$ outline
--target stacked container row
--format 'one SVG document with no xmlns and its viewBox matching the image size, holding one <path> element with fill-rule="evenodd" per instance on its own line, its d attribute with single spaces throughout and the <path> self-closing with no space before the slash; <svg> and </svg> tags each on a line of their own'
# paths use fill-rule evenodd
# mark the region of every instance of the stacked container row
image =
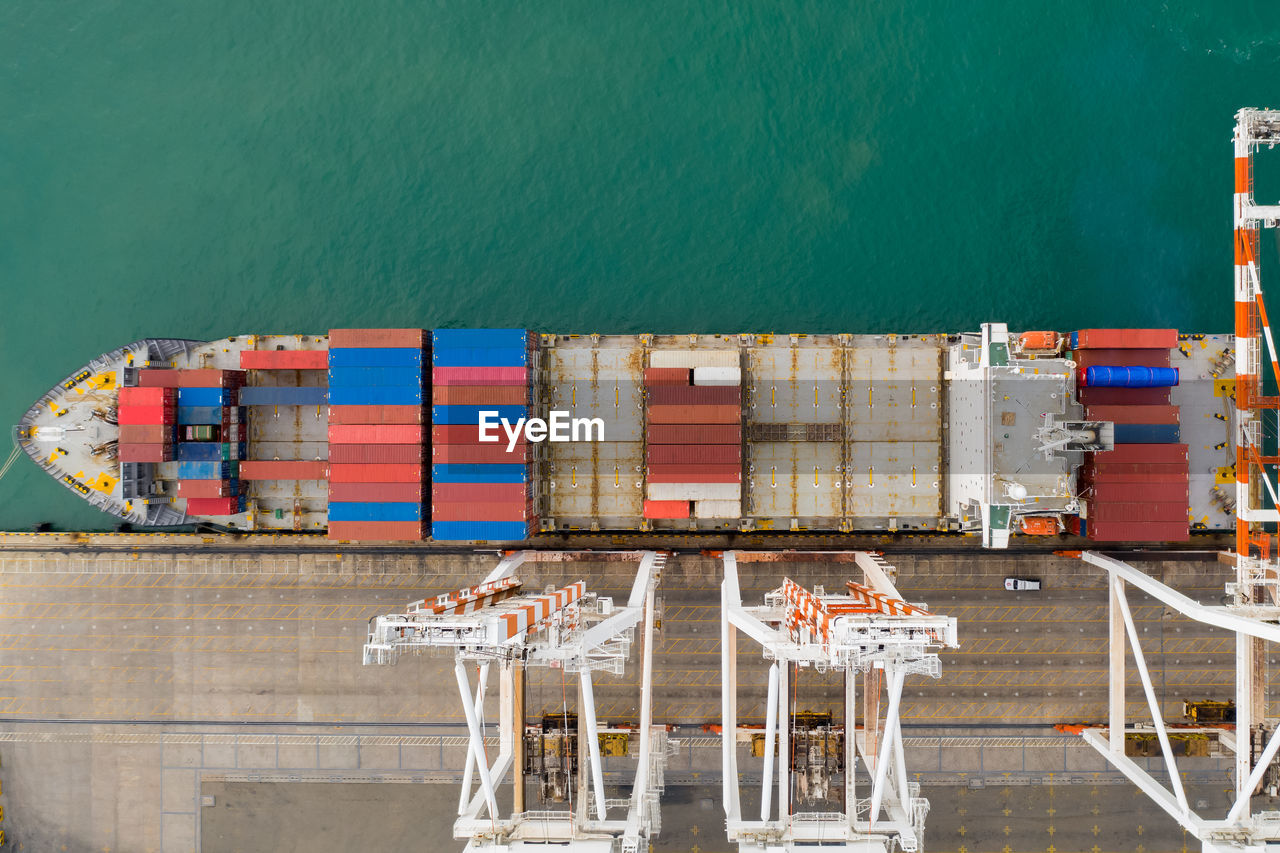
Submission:
<svg viewBox="0 0 1280 853">
<path fill-rule="evenodd" d="M 328 483 L 328 538 L 344 540 L 420 540 L 424 538 L 423 492 L 427 477 L 422 407 L 427 386 L 425 365 L 430 355 L 424 329 L 357 329 L 330 331 L 328 359 L 329 444 Z"/>
<path fill-rule="evenodd" d="M 120 433 L 117 442 L 117 452 L 120 462 L 140 462 L 155 463 L 169 461 L 173 458 L 173 441 L 175 433 L 177 396 L 176 389 L 159 387 L 122 387 L 119 392 L 117 414 Z"/>
<path fill-rule="evenodd" d="M 712 519 L 736 519 L 741 517 L 742 428 L 742 384 L 737 351 L 654 351 L 644 372 L 647 422 L 646 439 L 647 481 L 643 515 L 649 520 Z"/>
<path fill-rule="evenodd" d="M 536 532 L 538 523 L 529 471 L 531 451 L 522 433 L 513 445 L 499 424 L 503 420 L 511 424 L 528 417 L 531 395 L 530 367 L 537 349 L 538 337 L 522 329 L 492 329 L 438 330 L 432 332 L 432 422 L 431 441 L 432 483 L 431 538 L 444 541 L 521 541 Z M 490 440 L 482 440 L 480 425 L 482 414 L 492 426 L 485 433 Z"/>
</svg>

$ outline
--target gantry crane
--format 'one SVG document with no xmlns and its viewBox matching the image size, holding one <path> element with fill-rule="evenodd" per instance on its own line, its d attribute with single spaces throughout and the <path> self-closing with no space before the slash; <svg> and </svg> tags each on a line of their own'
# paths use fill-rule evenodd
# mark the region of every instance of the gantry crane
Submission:
<svg viewBox="0 0 1280 853">
<path fill-rule="evenodd" d="M 583 580 L 542 594 L 524 594 L 513 572 L 532 558 L 528 552 L 509 553 L 479 585 L 433 599 L 414 602 L 405 613 L 373 617 L 364 651 L 365 664 L 391 664 L 400 654 L 435 649 L 454 652 L 456 677 L 469 737 L 454 837 L 467 840 L 467 850 L 512 853 L 526 848 L 546 851 L 548 843 L 581 853 L 641 853 L 660 828 L 658 799 L 663 783 L 668 744 L 665 727 L 652 725 L 652 669 L 656 584 L 667 555 L 649 550 L 632 554 L 640 562 L 625 606 L 588 591 Z M 572 798 L 573 775 L 581 780 L 578 809 L 539 811 L 525 808 L 523 673 L 528 666 L 557 668 L 579 676 L 579 726 L 575 742 L 567 730 L 554 735 L 553 766 L 542 790 L 556 796 L 567 787 Z M 629 657 L 634 630 L 643 621 L 639 742 L 634 782 L 629 799 L 606 800 L 592 678 L 593 672 L 622 673 Z M 484 698 L 491 667 L 499 670 L 499 752 L 492 764 L 487 760 L 483 718 Z M 511 772 L 514 808 L 509 817 L 499 814 L 497 790 Z M 480 674 L 473 694 L 467 666 L 477 665 Z M 578 755 L 589 756 L 590 775 L 575 763 Z"/>
<path fill-rule="evenodd" d="M 906 603 L 893 584 L 894 568 L 873 552 L 856 552 L 852 556 L 865 577 L 838 593 L 805 589 L 789 579 L 765 597 L 763 606 L 745 607 L 741 600 L 737 563 L 753 559 L 750 553 L 725 552 L 722 591 L 722 685 L 723 789 L 728 837 L 745 853 L 791 851 L 821 843 L 824 850 L 870 853 L 918 850 L 929 801 L 918 796 L 918 785 L 907 778 L 900 722 L 904 679 L 910 674 L 940 676 L 939 649 L 957 646 L 956 619 L 932 614 L 922 605 Z M 759 644 L 770 663 L 762 756 L 763 766 L 759 820 L 743 817 L 739 780 L 738 747 L 737 698 L 736 634 L 740 631 Z M 843 732 L 832 732 L 829 719 L 809 720 L 794 713 L 787 688 L 792 666 L 845 673 L 845 716 Z M 824 798 L 833 768 L 843 769 L 844 787 L 841 811 L 795 811 L 792 802 L 797 793 L 811 801 Z M 860 731 L 853 724 L 858 673 L 863 674 L 864 724 Z M 869 798 L 858 798 L 855 781 L 859 758 L 872 780 Z M 887 682 L 888 710 L 882 727 L 879 715 L 882 682 Z M 828 759 L 833 736 L 843 752 L 835 763 Z M 773 814 L 772 791 L 777 786 L 777 815 Z"/>
</svg>

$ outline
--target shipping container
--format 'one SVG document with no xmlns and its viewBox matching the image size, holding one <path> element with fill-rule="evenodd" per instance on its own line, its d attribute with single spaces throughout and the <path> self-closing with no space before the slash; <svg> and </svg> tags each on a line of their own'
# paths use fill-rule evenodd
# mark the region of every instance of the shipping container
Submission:
<svg viewBox="0 0 1280 853">
<path fill-rule="evenodd" d="M 364 424 L 422 424 L 424 417 L 424 408 L 420 405 L 330 405 L 328 413 L 329 424 L 355 425 Z"/>
<path fill-rule="evenodd" d="M 470 386 L 445 385 L 432 387 L 431 401 L 433 405 L 507 405 L 528 406 L 528 387 L 511 385 Z"/>
<path fill-rule="evenodd" d="M 527 522 L 439 521 L 431 521 L 431 538 L 438 541 L 475 541 L 498 542 L 518 542 L 530 537 L 536 530 L 536 519 L 531 519 Z"/>
<path fill-rule="evenodd" d="M 329 464 L 328 478 L 333 483 L 355 482 L 402 482 L 421 483 L 426 473 L 423 466 L 415 464 Z"/>
<path fill-rule="evenodd" d="M 1174 444 L 1180 440 L 1180 429 L 1178 424 L 1151 424 L 1119 423 L 1114 425 L 1114 440 L 1116 444 L 1141 443 L 1145 444 L 1160 443 Z"/>
<path fill-rule="evenodd" d="M 506 366 L 527 366 L 529 353 L 526 348 L 437 348 L 432 351 L 432 365 L 438 367 Z"/>
<path fill-rule="evenodd" d="M 328 444 L 415 444 L 423 441 L 425 431 L 423 425 L 409 424 L 335 425 L 328 426 Z"/>
<path fill-rule="evenodd" d="M 524 386 L 528 384 L 528 368 L 522 367 L 482 366 L 484 367 L 443 367 L 433 368 L 431 375 L 432 385 L 459 385 L 470 386 L 493 385 L 517 385 Z"/>
<path fill-rule="evenodd" d="M 646 480 L 651 483 L 688 483 L 693 482 L 716 483 L 741 483 L 741 464 L 731 464 L 711 465 L 707 464 L 649 464 Z"/>
<path fill-rule="evenodd" d="M 521 329 L 435 329 L 432 333 L 433 348 L 437 350 L 443 348 L 467 348 L 528 349 L 536 343 L 537 334 Z"/>
<path fill-rule="evenodd" d="M 643 376 L 644 386 L 649 387 L 664 385 L 688 386 L 692 384 L 692 370 L 688 368 L 674 368 L 650 367 L 644 369 Z"/>
<path fill-rule="evenodd" d="M 737 366 L 729 367 L 721 367 L 705 366 L 703 367 L 695 367 L 693 371 L 693 385 L 698 386 L 741 386 L 741 368 Z"/>
<path fill-rule="evenodd" d="M 325 405 L 328 400 L 328 389 L 323 386 L 249 386 L 240 390 L 240 405 L 245 406 L 303 405 Z"/>
<path fill-rule="evenodd" d="M 431 440 L 433 444 L 488 444 L 493 442 L 481 442 L 479 438 L 479 426 L 474 424 L 439 424 L 433 426 L 431 432 Z M 498 442 L 505 448 L 511 440 L 500 424 L 492 427 L 487 431 L 490 438 L 498 435 Z M 517 447 L 523 447 L 527 442 L 522 429 L 516 440 Z"/>
<path fill-rule="evenodd" d="M 189 498 L 187 502 L 186 511 L 188 515 L 203 516 L 223 516 L 239 514 L 247 509 L 247 500 L 242 496 L 240 497 L 200 498 Z"/>
<path fill-rule="evenodd" d="M 496 502 L 511 503 L 527 501 L 531 495 L 531 486 L 525 483 L 449 483 L 433 482 L 431 492 L 432 500 L 447 503 L 482 502 Z"/>
<path fill-rule="evenodd" d="M 327 478 L 329 463 L 322 460 L 246 460 L 240 463 L 239 475 L 242 480 L 323 480 Z"/>
<path fill-rule="evenodd" d="M 418 367 L 333 367 L 328 370 L 327 377 L 329 387 L 333 388 L 394 387 L 398 388 L 411 387 L 422 388 L 426 374 Z"/>
<path fill-rule="evenodd" d="M 498 522 L 525 521 L 535 514 L 530 503 L 524 500 L 513 502 L 442 502 L 433 500 L 431 508 L 431 522 L 463 521 L 475 521 Z"/>
<path fill-rule="evenodd" d="M 1167 349 L 1082 349 L 1074 352 L 1073 356 L 1078 368 L 1086 368 L 1099 365 L 1119 365 L 1157 367 L 1169 367 L 1171 363 L 1171 350 Z"/>
<path fill-rule="evenodd" d="M 425 330 L 417 329 L 331 329 L 329 333 L 329 346 L 331 351 L 335 349 L 357 349 L 378 348 L 387 349 L 404 348 L 422 350 L 426 347 L 428 337 Z"/>
<path fill-rule="evenodd" d="M 168 444 L 174 441 L 175 428 L 173 425 L 155 424 L 134 424 L 132 425 L 120 425 L 119 430 L 118 441 L 122 443 L 137 444 Z"/>
<path fill-rule="evenodd" d="M 227 479 L 238 478 L 239 463 L 234 461 L 179 461 L 178 466 L 178 479 Z"/>
<path fill-rule="evenodd" d="M 741 486 L 737 483 L 659 483 L 649 482 L 646 488 L 646 497 L 651 500 L 689 500 L 693 501 L 708 500 L 741 500 Z"/>
<path fill-rule="evenodd" d="M 236 444 L 211 442 L 181 442 L 176 447 L 176 458 L 181 461 L 209 461 L 236 460 L 243 459 L 247 450 L 247 444 L 243 443 Z"/>
<path fill-rule="evenodd" d="M 496 426 L 502 419 L 512 424 L 528 416 L 528 407 L 523 405 L 517 406 L 492 405 L 488 406 L 447 405 L 447 406 L 432 406 L 432 424 L 478 424 L 481 412 L 487 413 L 488 421 Z"/>
<path fill-rule="evenodd" d="M 177 423 L 181 425 L 219 425 L 230 422 L 229 411 L 220 407 L 214 406 L 210 407 L 203 406 L 199 407 L 177 407 Z"/>
<path fill-rule="evenodd" d="M 1077 398 L 1085 407 L 1121 405 L 1158 405 L 1163 406 L 1169 404 L 1169 388 L 1121 388 L 1099 387 L 1082 387 L 1077 389 Z"/>
<path fill-rule="evenodd" d="M 508 453 L 506 442 L 487 444 L 431 444 L 431 457 L 433 464 L 522 464 L 528 462 L 531 456 L 528 445 L 518 445 Z"/>
<path fill-rule="evenodd" d="M 323 370 L 328 368 L 328 350 L 264 350 L 260 351 L 242 350 L 240 354 L 240 368 L 245 369 L 270 370 L 298 370 L 302 369 Z"/>
<path fill-rule="evenodd" d="M 1150 500 L 1154 502 L 1167 503 L 1179 502 L 1186 506 L 1189 498 L 1189 489 L 1187 481 L 1166 483 L 1134 482 L 1118 482 L 1109 480 L 1093 484 L 1086 497 L 1093 506 L 1116 502 L 1120 503 Z"/>
<path fill-rule="evenodd" d="M 1094 453 L 1091 460 L 1093 464 L 1122 462 L 1131 463 L 1146 462 L 1165 463 L 1180 462 L 1186 464 L 1188 448 L 1186 444 L 1128 444 L 1120 446 L 1116 446 L 1114 450 Z"/>
<path fill-rule="evenodd" d="M 1096 405 L 1088 408 L 1086 418 L 1090 420 L 1109 421 L 1118 424 L 1179 424 L 1179 407 L 1172 405 Z"/>
<path fill-rule="evenodd" d="M 431 469 L 431 483 L 524 483 L 528 481 L 529 472 L 524 464 L 455 464 L 432 464 Z"/>
<path fill-rule="evenodd" d="M 122 407 L 117 410 L 117 420 L 120 425 L 143 425 L 174 424 L 176 420 L 176 411 L 174 407 L 165 405 L 157 406 L 132 406 Z"/>
<path fill-rule="evenodd" d="M 219 407 L 235 405 L 238 391 L 234 389 L 226 389 L 210 387 L 192 387 L 190 388 L 179 388 L 177 395 L 177 406 L 182 407 Z"/>
<path fill-rule="evenodd" d="M 680 368 L 694 369 L 698 367 L 733 367 L 740 366 L 740 352 L 736 350 L 708 350 L 675 349 L 671 350 L 653 350 L 650 354 L 649 367 Z"/>
<path fill-rule="evenodd" d="M 137 462 L 156 463 L 169 461 L 173 459 L 173 446 L 169 444 L 132 444 L 120 442 L 117 446 L 117 457 L 120 462 Z"/>
<path fill-rule="evenodd" d="M 676 464 L 707 464 L 711 465 L 728 464 L 738 465 L 741 460 L 741 447 L 736 445 L 695 444 L 697 445 L 650 445 L 647 449 L 648 461 L 651 465 Z"/>
<path fill-rule="evenodd" d="M 740 408 L 742 400 L 741 388 L 737 386 L 683 386 L 667 385 L 648 388 L 649 406 L 729 405 Z"/>
<path fill-rule="evenodd" d="M 177 497 L 182 498 L 215 498 L 232 496 L 237 493 L 232 490 L 232 481 L 216 480 L 178 480 L 177 485 Z"/>
<path fill-rule="evenodd" d="M 1103 365 L 1097 365 L 1078 371 L 1078 384 L 1082 387 L 1104 387 L 1133 389 L 1160 388 L 1168 388 L 1178 386 L 1180 377 L 1178 367 L 1154 367 Z"/>
<path fill-rule="evenodd" d="M 1177 347 L 1178 335 L 1177 329 L 1089 329 L 1071 333 L 1071 349 L 1171 349 Z"/>
<path fill-rule="evenodd" d="M 384 463 L 388 464 L 421 463 L 424 457 L 424 447 L 420 444 L 331 444 L 329 450 L 329 462 L 343 464 L 356 463 Z"/>
<path fill-rule="evenodd" d="M 1162 522 L 1181 521 L 1188 524 L 1188 505 L 1184 502 L 1156 503 L 1144 500 L 1139 502 L 1090 504 L 1086 514 L 1089 520 L 1096 523 L 1111 522 Z"/>
<path fill-rule="evenodd" d="M 178 370 L 174 369 L 144 368 L 138 372 L 138 386 L 143 387 L 167 387 L 176 388 L 178 384 Z"/>
<path fill-rule="evenodd" d="M 369 387 L 331 387 L 328 392 L 328 399 L 331 404 L 347 406 L 372 406 L 376 405 L 395 406 L 420 406 L 424 399 L 423 389 L 417 386 L 393 387 Z"/>
<path fill-rule="evenodd" d="M 742 509 L 740 500 L 700 500 L 693 503 L 693 516 L 697 519 L 739 519 L 742 515 Z"/>
<path fill-rule="evenodd" d="M 1186 521 L 1176 522 L 1150 522 L 1144 523 L 1122 522 L 1097 522 L 1087 519 L 1087 537 L 1093 541 L 1122 542 L 1161 542 L 1188 541 L 1190 537 L 1189 525 Z"/>
<path fill-rule="evenodd" d="M 422 517 L 422 505 L 418 502 L 337 502 L 331 501 L 328 505 L 328 517 L 330 521 L 420 521 Z"/>
<path fill-rule="evenodd" d="M 330 483 L 328 487 L 328 501 L 363 502 L 406 502 L 421 503 L 423 496 L 422 486 L 418 483 Z"/>
<path fill-rule="evenodd" d="M 139 385 L 146 387 L 206 387 L 221 388 L 238 387 L 244 384 L 245 376 L 244 371 L 236 371 L 213 369 L 163 369 L 145 368 L 139 371 Z"/>
<path fill-rule="evenodd" d="M 415 349 L 377 348 L 367 349 L 330 349 L 328 367 L 331 372 L 336 369 L 359 368 L 399 368 L 421 370 L 426 362 L 422 351 Z"/>
<path fill-rule="evenodd" d="M 651 405 L 647 411 L 648 422 L 654 424 L 707 424 L 740 423 L 742 416 L 742 409 L 736 405 Z M 664 386 L 660 386 L 652 390 L 659 390 Z"/>
<path fill-rule="evenodd" d="M 643 517 L 652 520 L 667 520 L 688 519 L 690 515 L 690 502 L 686 500 L 668 500 L 664 501 L 646 500 L 643 503 Z"/>
<path fill-rule="evenodd" d="M 327 535 L 328 540 L 353 541 L 421 541 L 425 534 L 424 524 L 420 521 L 361 521 L 353 522 L 329 521 Z"/>
<path fill-rule="evenodd" d="M 176 388 L 162 387 L 134 387 L 120 387 L 118 398 L 118 406 L 156 406 L 175 403 L 177 392 Z"/>
<path fill-rule="evenodd" d="M 1136 464 L 1110 463 L 1103 470 L 1082 469 L 1080 478 L 1081 483 L 1096 486 L 1102 483 L 1136 483 L 1169 484 L 1180 484 L 1184 486 L 1188 483 L 1188 474 L 1185 467 L 1176 465 L 1143 463 Z"/>
<path fill-rule="evenodd" d="M 651 424 L 647 429 L 647 441 L 649 445 L 670 444 L 707 444 L 738 445 L 741 441 L 741 426 L 736 424 Z"/>
</svg>

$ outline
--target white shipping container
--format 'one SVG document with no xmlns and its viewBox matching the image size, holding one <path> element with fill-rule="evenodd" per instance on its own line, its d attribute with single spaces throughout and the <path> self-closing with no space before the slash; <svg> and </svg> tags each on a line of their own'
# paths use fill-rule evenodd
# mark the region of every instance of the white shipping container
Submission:
<svg viewBox="0 0 1280 853">
<path fill-rule="evenodd" d="M 700 519 L 736 519 L 741 517 L 741 502 L 737 500 L 700 500 L 694 502 L 694 517 Z"/>
<path fill-rule="evenodd" d="M 682 349 L 678 350 L 655 350 L 650 353 L 650 367 L 675 368 L 724 367 L 737 367 L 740 363 L 740 356 L 738 350 L 701 350 Z"/>
<path fill-rule="evenodd" d="M 730 501 L 741 501 L 741 485 L 737 483 L 650 483 L 647 487 L 647 499 L 652 500 Z"/>
<path fill-rule="evenodd" d="M 693 385 L 698 386 L 737 386 L 741 384 L 741 370 L 739 366 L 727 367 L 720 367 L 695 367 L 693 373 Z"/>
</svg>

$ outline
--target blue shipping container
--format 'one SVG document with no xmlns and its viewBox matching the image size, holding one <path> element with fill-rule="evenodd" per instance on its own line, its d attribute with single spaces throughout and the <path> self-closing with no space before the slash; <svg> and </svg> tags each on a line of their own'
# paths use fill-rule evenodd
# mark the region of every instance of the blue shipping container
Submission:
<svg viewBox="0 0 1280 853">
<path fill-rule="evenodd" d="M 499 483 L 523 483 L 528 481 L 528 473 L 525 465 L 508 463 L 494 464 L 468 463 L 434 464 L 431 469 L 431 479 L 433 483 L 450 484 L 458 483 L 465 484 L 478 483 L 482 484 Z"/>
<path fill-rule="evenodd" d="M 336 387 L 329 389 L 329 404 L 334 405 L 421 405 L 423 401 L 423 390 L 419 387 Z"/>
<path fill-rule="evenodd" d="M 497 414 L 490 414 L 488 420 L 490 424 L 499 424 L 502 418 L 513 424 L 520 419 L 527 417 L 528 410 L 526 406 L 503 405 L 482 406 L 478 405 L 443 405 L 432 407 L 432 423 L 440 425 L 463 424 L 479 424 L 479 413 L 483 411 Z"/>
<path fill-rule="evenodd" d="M 523 329 L 435 329 L 432 334 L 433 348 L 489 348 L 506 349 L 515 348 L 526 349 L 532 334 Z"/>
<path fill-rule="evenodd" d="M 177 408 L 178 425 L 219 425 L 223 423 L 224 410 L 219 407 L 185 407 L 181 406 Z"/>
<path fill-rule="evenodd" d="M 1180 429 L 1178 424 L 1114 424 L 1114 439 L 1117 444 L 1153 444 L 1178 443 L 1180 439 Z"/>
<path fill-rule="evenodd" d="M 432 365 L 441 367 L 491 366 L 525 366 L 528 360 L 528 353 L 526 349 L 504 348 L 436 348 L 432 354 Z"/>
<path fill-rule="evenodd" d="M 1102 366 L 1089 366 L 1086 372 L 1086 386 L 1099 387 L 1144 388 L 1153 387 L 1168 387 L 1177 386 L 1179 382 L 1179 372 L 1177 368 L 1167 367 L 1121 366 Z"/>
<path fill-rule="evenodd" d="M 219 407 L 230 404 L 234 395 L 234 390 L 208 387 L 178 388 L 177 403 L 179 407 Z"/>
<path fill-rule="evenodd" d="M 223 461 L 180 461 L 178 467 L 178 479 L 204 479 L 205 480 L 229 479 L 238 475 L 238 463 Z"/>
<path fill-rule="evenodd" d="M 531 533 L 526 522 L 443 521 L 431 523 L 431 538 L 438 541 L 467 541 L 471 540 L 490 541 L 518 541 L 526 539 Z"/>
<path fill-rule="evenodd" d="M 328 518 L 332 521 L 417 521 L 422 519 L 422 506 L 418 503 L 397 502 L 391 503 L 342 502 L 331 502 L 328 506 Z"/>
<path fill-rule="evenodd" d="M 423 363 L 423 353 L 420 349 L 400 348 L 365 348 L 361 349 L 329 349 L 329 367 L 420 367 Z"/>
<path fill-rule="evenodd" d="M 424 373 L 420 367 L 338 367 L 329 369 L 328 376 L 329 387 L 358 387 L 379 386 L 400 387 L 423 386 Z"/>
<path fill-rule="evenodd" d="M 1074 331 L 1070 333 L 1070 349 L 1074 350 L 1078 348 L 1078 331 Z"/>
<path fill-rule="evenodd" d="M 242 388 L 240 394 L 240 402 L 243 406 L 270 405 L 324 405 L 328 398 L 328 389 L 322 386 L 288 387 L 257 386 Z"/>
</svg>

